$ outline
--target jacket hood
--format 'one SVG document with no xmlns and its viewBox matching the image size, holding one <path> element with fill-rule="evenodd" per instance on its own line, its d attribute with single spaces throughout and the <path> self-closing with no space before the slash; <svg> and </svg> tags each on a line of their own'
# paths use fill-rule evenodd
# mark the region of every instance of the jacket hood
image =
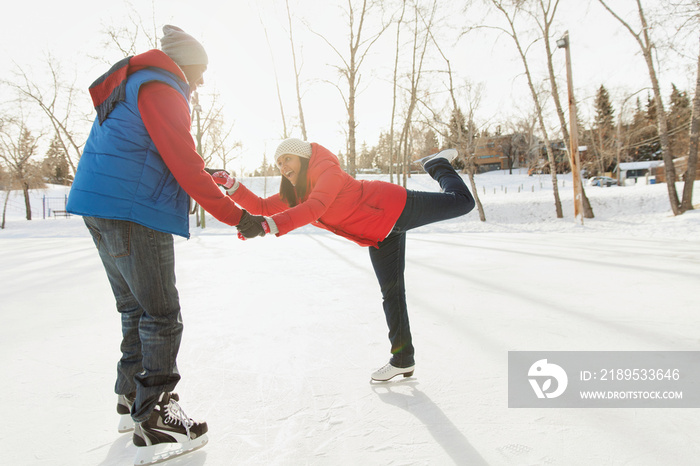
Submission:
<svg viewBox="0 0 700 466">
<path fill-rule="evenodd" d="M 309 161 L 308 178 L 312 179 L 312 173 L 324 171 L 334 165 L 340 168 L 340 164 L 337 156 L 321 145 L 316 143 L 311 143 L 312 149 L 312 154 Z"/>
<path fill-rule="evenodd" d="M 110 69 L 91 84 L 89 91 L 101 125 L 117 104 L 125 99 L 126 80 L 132 73 L 148 68 L 158 68 L 171 73 L 177 78 L 187 83 L 186 77 L 178 66 L 170 57 L 160 50 L 154 49 L 138 55 L 127 57 L 114 64 Z"/>
</svg>

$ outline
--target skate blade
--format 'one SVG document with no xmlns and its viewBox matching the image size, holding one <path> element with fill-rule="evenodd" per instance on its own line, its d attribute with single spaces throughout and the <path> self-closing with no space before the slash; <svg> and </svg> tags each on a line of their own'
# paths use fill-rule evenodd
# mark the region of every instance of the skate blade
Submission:
<svg viewBox="0 0 700 466">
<path fill-rule="evenodd" d="M 120 415 L 120 419 L 118 427 L 118 432 L 123 433 L 130 432 L 134 430 L 134 422 L 130 414 L 123 414 L 125 415 Z"/>
<path fill-rule="evenodd" d="M 201 435 L 203 436 L 183 444 L 179 443 L 166 443 L 142 447 L 137 447 L 137 453 L 134 462 L 134 466 L 139 466 L 160 463 L 196 450 L 200 449 L 208 443 L 208 438 L 206 434 Z"/>
<path fill-rule="evenodd" d="M 398 373 L 386 379 L 378 379 L 372 378 L 370 379 L 370 383 L 382 383 L 389 382 L 396 377 L 400 375 L 402 375 L 404 379 L 405 378 L 413 377 L 414 371 L 409 371 L 411 372 L 402 373 Z"/>
</svg>

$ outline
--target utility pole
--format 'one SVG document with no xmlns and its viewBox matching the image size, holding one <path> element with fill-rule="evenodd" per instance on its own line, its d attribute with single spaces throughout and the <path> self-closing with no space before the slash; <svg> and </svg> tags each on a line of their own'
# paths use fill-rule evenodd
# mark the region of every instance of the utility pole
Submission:
<svg viewBox="0 0 700 466">
<path fill-rule="evenodd" d="M 580 170 L 580 161 L 578 139 L 577 114 L 574 95 L 570 51 L 569 33 L 566 31 L 563 37 L 556 41 L 558 48 L 565 48 L 569 110 L 570 154 L 570 161 L 572 169 L 573 186 L 574 194 L 574 215 L 576 221 L 580 216 L 580 222 L 583 226 L 583 197 Z"/>
</svg>

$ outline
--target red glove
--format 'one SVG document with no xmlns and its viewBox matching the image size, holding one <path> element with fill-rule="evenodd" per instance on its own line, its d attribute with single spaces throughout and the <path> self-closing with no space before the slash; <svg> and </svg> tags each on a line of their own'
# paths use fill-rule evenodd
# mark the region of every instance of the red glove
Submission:
<svg viewBox="0 0 700 466">
<path fill-rule="evenodd" d="M 230 189 L 234 185 L 236 181 L 235 177 L 232 177 L 227 171 L 223 170 L 209 169 L 204 169 L 211 175 L 213 179 L 218 185 L 223 186 L 226 190 Z"/>
</svg>

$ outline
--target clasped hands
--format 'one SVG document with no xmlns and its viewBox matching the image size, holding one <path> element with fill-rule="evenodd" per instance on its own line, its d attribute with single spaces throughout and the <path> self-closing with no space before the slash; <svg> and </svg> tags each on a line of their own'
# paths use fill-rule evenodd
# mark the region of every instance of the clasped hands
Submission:
<svg viewBox="0 0 700 466">
<path fill-rule="evenodd" d="M 242 209 L 242 216 L 237 226 L 239 239 L 243 240 L 265 235 L 265 234 L 270 233 L 270 228 L 266 219 L 262 216 L 251 215 L 246 211 Z"/>
<path fill-rule="evenodd" d="M 237 227 L 239 239 L 244 240 L 264 235 L 270 232 L 270 228 L 266 219 L 262 216 L 252 215 L 242 209 L 242 215 Z M 217 184 L 224 187 L 228 191 L 237 186 L 236 178 L 230 175 L 227 171 L 220 169 L 214 169 L 204 168 L 212 177 Z"/>
</svg>

